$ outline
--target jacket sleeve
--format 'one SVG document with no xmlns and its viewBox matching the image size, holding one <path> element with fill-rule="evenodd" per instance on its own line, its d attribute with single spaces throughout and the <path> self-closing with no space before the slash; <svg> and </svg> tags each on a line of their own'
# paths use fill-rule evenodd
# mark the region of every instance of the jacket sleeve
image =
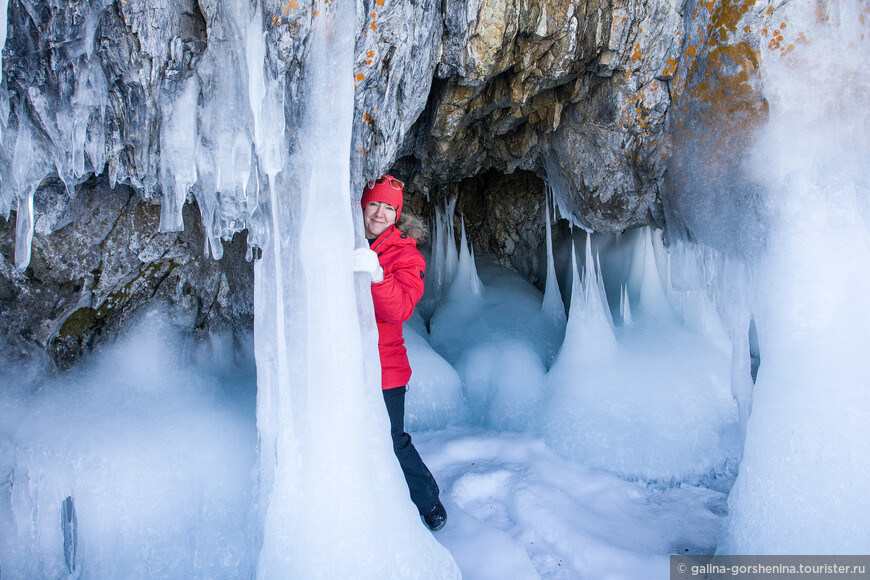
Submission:
<svg viewBox="0 0 870 580">
<path fill-rule="evenodd" d="M 404 322 L 410 318 L 415 306 L 422 296 L 424 291 L 424 281 L 425 261 L 415 248 L 408 252 L 408 258 L 393 266 L 390 272 L 385 272 L 385 276 L 383 281 L 371 285 L 372 294 L 376 318 L 381 321 L 395 324 Z"/>
</svg>

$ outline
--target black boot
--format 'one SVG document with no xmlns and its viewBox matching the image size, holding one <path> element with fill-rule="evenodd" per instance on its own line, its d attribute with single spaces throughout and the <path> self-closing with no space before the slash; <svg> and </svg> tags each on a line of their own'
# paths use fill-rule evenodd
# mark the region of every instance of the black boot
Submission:
<svg viewBox="0 0 870 580">
<path fill-rule="evenodd" d="M 440 500 L 438 500 L 434 508 L 430 512 L 421 515 L 421 517 L 428 528 L 433 532 L 442 529 L 446 523 L 447 517 L 447 512 Z"/>
</svg>

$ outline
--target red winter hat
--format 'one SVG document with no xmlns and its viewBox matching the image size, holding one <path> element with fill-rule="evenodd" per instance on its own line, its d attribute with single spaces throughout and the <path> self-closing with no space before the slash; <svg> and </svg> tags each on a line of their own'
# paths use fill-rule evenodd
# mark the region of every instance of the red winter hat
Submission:
<svg viewBox="0 0 870 580">
<path fill-rule="evenodd" d="M 364 191 L 361 201 L 361 205 L 363 208 L 369 203 L 373 201 L 387 203 L 396 209 L 396 219 L 398 219 L 401 213 L 403 202 L 403 182 L 389 175 L 385 175 L 376 180 L 369 181 Z"/>
</svg>

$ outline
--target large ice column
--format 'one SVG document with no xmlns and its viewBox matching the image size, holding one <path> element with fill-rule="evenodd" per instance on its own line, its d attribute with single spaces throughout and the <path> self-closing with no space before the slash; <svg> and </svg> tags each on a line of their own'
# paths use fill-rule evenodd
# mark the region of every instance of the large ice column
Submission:
<svg viewBox="0 0 870 580">
<path fill-rule="evenodd" d="M 374 320 L 368 295 L 368 313 L 360 323 L 352 264 L 354 212 L 359 206 L 351 201 L 350 151 L 353 103 L 353 40 L 355 9 L 350 3 L 323 4 L 316 17 L 306 67 L 305 93 L 308 106 L 302 117 L 300 146 L 271 184 L 272 231 L 255 271 L 256 345 L 258 373 L 258 428 L 260 432 L 260 509 L 265 518 L 258 572 L 260 578 L 445 578 L 460 577 L 453 559 L 421 523 L 392 450 L 387 416 L 380 390 Z"/>
<path fill-rule="evenodd" d="M 769 122 L 758 141 L 758 173 L 766 180 L 771 207 L 775 209 L 767 252 L 759 268 L 760 304 L 756 320 L 763 358 L 759 368 L 740 473 L 729 499 L 730 511 L 718 549 L 724 553 L 777 554 L 861 554 L 870 551 L 870 493 L 866 484 L 870 475 L 870 392 L 866 378 L 870 375 L 870 302 L 866 299 L 870 291 L 870 197 L 868 161 L 870 157 L 870 72 L 865 61 L 870 49 L 870 31 L 864 15 L 868 3 L 851 0 L 834 4 L 790 4 L 776 14 L 776 22 L 788 23 L 782 30 L 812 30 L 783 55 L 774 50 L 763 53 L 762 66 L 770 109 Z"/>
</svg>

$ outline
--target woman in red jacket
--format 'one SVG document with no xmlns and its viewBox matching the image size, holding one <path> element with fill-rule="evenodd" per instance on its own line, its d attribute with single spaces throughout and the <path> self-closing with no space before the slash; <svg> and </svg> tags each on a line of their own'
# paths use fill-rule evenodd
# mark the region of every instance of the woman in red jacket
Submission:
<svg viewBox="0 0 870 580">
<path fill-rule="evenodd" d="M 404 410 L 405 394 L 411 371 L 402 333 L 403 322 L 409 319 L 424 290 L 425 261 L 416 246 L 423 233 L 422 223 L 415 216 L 402 216 L 403 194 L 403 183 L 388 174 L 379 179 L 368 183 L 361 200 L 366 235 L 371 249 L 361 248 L 354 251 L 354 271 L 369 272 L 372 280 L 371 290 L 379 336 L 378 342 L 382 374 L 382 391 L 390 420 L 394 451 L 399 461 L 409 488 L 410 495 L 426 525 L 433 531 L 441 529 L 446 522 L 447 513 L 439 498 L 439 491 L 436 481 L 420 457 L 404 427 Z"/>
</svg>

